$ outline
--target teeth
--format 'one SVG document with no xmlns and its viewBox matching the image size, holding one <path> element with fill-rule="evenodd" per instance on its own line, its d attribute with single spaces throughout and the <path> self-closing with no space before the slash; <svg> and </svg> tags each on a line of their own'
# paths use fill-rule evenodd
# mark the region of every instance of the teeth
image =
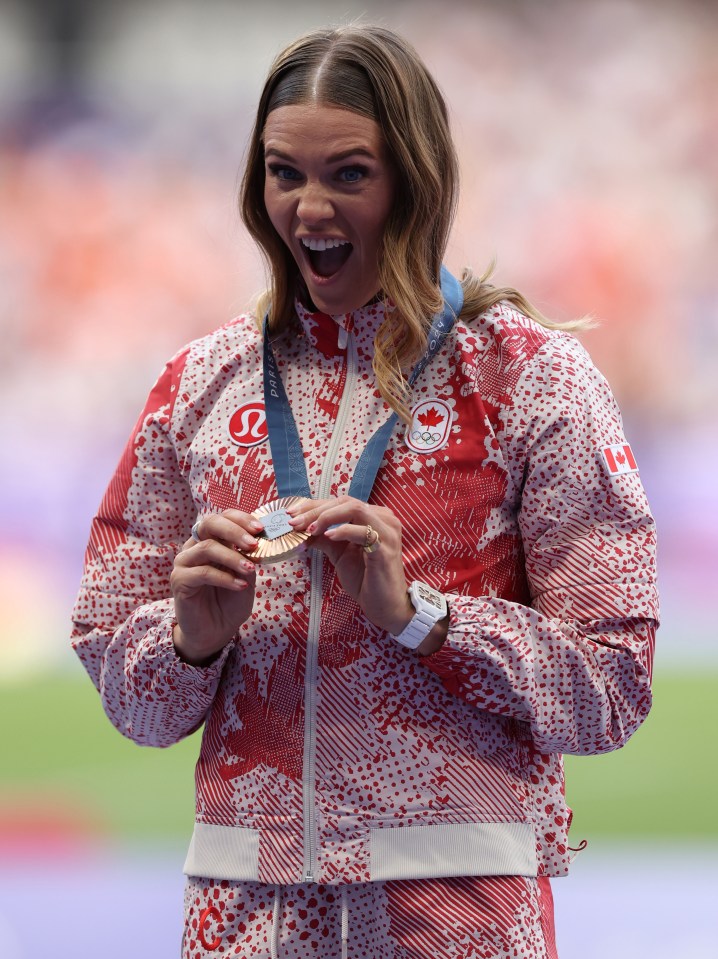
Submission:
<svg viewBox="0 0 718 959">
<path fill-rule="evenodd" d="M 323 251 L 345 245 L 350 241 L 339 239 L 328 239 L 302 238 L 301 241 L 304 246 L 315 251 Z"/>
</svg>

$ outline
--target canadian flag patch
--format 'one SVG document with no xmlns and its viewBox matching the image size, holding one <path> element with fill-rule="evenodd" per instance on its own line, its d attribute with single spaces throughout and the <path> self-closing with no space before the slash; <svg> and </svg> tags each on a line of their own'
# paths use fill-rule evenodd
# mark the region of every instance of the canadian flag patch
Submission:
<svg viewBox="0 0 718 959">
<path fill-rule="evenodd" d="M 443 447 L 448 443 L 452 422 L 452 410 L 446 402 L 436 397 L 419 402 L 412 410 L 412 422 L 406 431 L 405 439 L 409 448 L 418 453 L 430 453 Z"/>
<path fill-rule="evenodd" d="M 638 467 L 630 446 L 629 444 L 617 444 L 603 448 L 602 453 L 610 474 L 615 475 L 638 472 Z"/>
</svg>

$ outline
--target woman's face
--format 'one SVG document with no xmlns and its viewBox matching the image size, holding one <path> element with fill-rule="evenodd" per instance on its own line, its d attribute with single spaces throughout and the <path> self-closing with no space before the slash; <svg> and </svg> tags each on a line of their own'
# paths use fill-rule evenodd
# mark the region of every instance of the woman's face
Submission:
<svg viewBox="0 0 718 959">
<path fill-rule="evenodd" d="M 264 202 L 272 224 L 293 255 L 315 307 L 330 314 L 347 313 L 368 303 L 379 291 L 378 259 L 385 227 L 394 199 L 395 174 L 378 123 L 364 116 L 341 108 L 311 104 L 276 107 L 268 116 L 264 129 L 265 181 Z"/>
</svg>

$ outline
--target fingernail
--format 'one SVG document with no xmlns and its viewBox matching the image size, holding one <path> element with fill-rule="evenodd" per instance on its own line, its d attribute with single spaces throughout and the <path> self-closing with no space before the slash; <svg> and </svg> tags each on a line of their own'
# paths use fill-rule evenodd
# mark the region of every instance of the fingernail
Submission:
<svg viewBox="0 0 718 959">
<path fill-rule="evenodd" d="M 243 547 L 253 549 L 258 545 L 258 541 L 253 537 L 247 536 L 243 537 Z"/>
<path fill-rule="evenodd" d="M 307 529 L 307 533 L 308 531 L 311 535 L 312 534 L 316 531 L 317 527 L 317 523 L 315 520 Z"/>
<path fill-rule="evenodd" d="M 235 578 L 233 581 L 233 585 L 236 589 L 240 590 L 245 589 L 249 585 L 246 581 L 241 579 Z"/>
<path fill-rule="evenodd" d="M 253 572 L 255 568 L 253 563 L 248 561 L 244 561 L 239 565 L 248 572 Z"/>
<path fill-rule="evenodd" d="M 259 532 L 264 528 L 261 522 L 255 519 L 250 521 L 250 526 L 254 529 Z"/>
</svg>

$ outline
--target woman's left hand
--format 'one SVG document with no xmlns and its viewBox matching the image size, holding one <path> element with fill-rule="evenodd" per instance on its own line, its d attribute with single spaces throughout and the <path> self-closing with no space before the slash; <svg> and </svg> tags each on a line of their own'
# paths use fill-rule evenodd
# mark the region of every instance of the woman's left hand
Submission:
<svg viewBox="0 0 718 959">
<path fill-rule="evenodd" d="M 290 521 L 295 529 L 306 530 L 312 535 L 309 544 L 325 553 L 335 569 L 342 587 L 358 604 L 372 624 L 395 635 L 401 632 L 415 614 L 408 593 L 402 555 L 402 527 L 396 516 L 388 508 L 373 506 L 346 495 L 335 499 L 309 500 L 293 505 L 288 512 L 294 517 Z M 367 540 L 379 543 L 372 552 L 365 551 Z"/>
</svg>

